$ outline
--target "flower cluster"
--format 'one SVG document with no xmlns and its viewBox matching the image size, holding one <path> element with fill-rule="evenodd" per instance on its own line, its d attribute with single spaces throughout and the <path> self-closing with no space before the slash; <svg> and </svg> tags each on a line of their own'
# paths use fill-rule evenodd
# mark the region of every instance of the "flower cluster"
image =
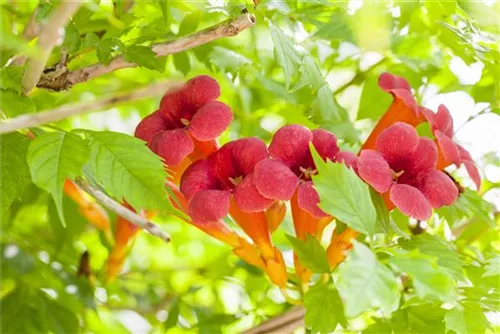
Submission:
<svg viewBox="0 0 500 334">
<path fill-rule="evenodd" d="M 453 141 L 453 124 L 446 108 L 442 105 L 436 113 L 418 105 L 412 94 L 409 84 L 402 78 L 386 73 L 381 75 L 379 83 L 381 88 L 394 96 L 393 103 L 377 124 L 358 154 L 340 151 L 335 134 L 322 129 L 311 130 L 301 125 L 287 125 L 277 130 L 268 146 L 258 138 L 243 138 L 231 141 L 219 148 L 216 139 L 229 125 L 233 114 L 228 106 L 216 100 L 221 92 L 216 80 L 206 76 L 195 77 L 178 90 L 168 92 L 161 101 L 159 109 L 141 121 L 136 130 L 136 136 L 144 140 L 152 151 L 162 157 L 166 165 L 176 175 L 166 182 L 176 197 L 171 199 L 175 206 L 190 216 L 189 222 L 212 236 L 230 245 L 235 253 L 246 261 L 263 269 L 274 283 L 283 289 L 288 279 L 286 267 L 281 252 L 272 244 L 271 233 L 279 226 L 285 215 L 286 201 L 290 202 L 291 213 L 297 238 L 305 240 L 308 234 L 320 239 L 324 229 L 334 218 L 317 206 L 320 200 L 311 178 L 317 173 L 310 149 L 311 143 L 323 160 L 346 164 L 383 197 L 389 210 L 396 207 L 405 214 L 420 220 L 429 219 L 433 208 L 453 204 L 459 193 L 457 186 L 442 170 L 453 163 L 459 165 L 463 163 L 479 188 L 479 174 L 467 151 Z M 335 232 L 327 252 L 332 267 L 342 260 L 339 252 L 348 248 L 350 240 L 358 233 L 348 229 L 338 236 Z M 312 274 L 295 256 L 295 270 L 300 280 L 306 284 Z M 431 125 L 434 138 L 420 137 L 414 127 L 426 121 Z M 250 241 L 233 231 L 223 220 L 228 216 L 250 237 Z"/>
</svg>

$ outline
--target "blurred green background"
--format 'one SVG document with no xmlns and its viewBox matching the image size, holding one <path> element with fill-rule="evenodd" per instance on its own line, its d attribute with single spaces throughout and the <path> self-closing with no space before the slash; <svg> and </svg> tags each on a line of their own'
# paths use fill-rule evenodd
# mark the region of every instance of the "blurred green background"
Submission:
<svg viewBox="0 0 500 334">
<path fill-rule="evenodd" d="M 34 21 L 42 23 L 59 3 L 55 1 L 1 1 L 1 101 L 4 118 L 46 110 L 70 103 L 90 101 L 167 80 L 185 80 L 199 74 L 207 74 L 217 79 L 222 89 L 221 100 L 233 108 L 234 121 L 220 139 L 220 143 L 246 136 L 257 136 L 268 142 L 274 131 L 284 124 L 297 123 L 313 128 L 323 127 L 336 133 L 343 149 L 355 152 L 392 99 L 376 86 L 379 74 L 386 71 L 405 77 L 411 84 L 420 103 L 435 110 L 440 103 L 446 103 L 455 120 L 456 138 L 470 151 L 480 167 L 484 180 L 480 195 L 471 191 L 451 208 L 441 209 L 431 230 L 446 235 L 465 220 L 477 219 L 456 242 L 466 244 L 485 257 L 499 249 L 497 212 L 500 208 L 500 134 L 499 63 L 500 3 L 495 1 L 261 1 L 208 1 L 91 1 L 82 6 L 65 30 L 64 41 L 53 53 L 48 65 L 57 63 L 61 46 L 69 51 L 69 69 L 76 69 L 98 62 L 104 63 L 134 46 L 149 47 L 153 44 L 174 39 L 239 15 L 244 7 L 256 16 L 257 24 L 235 37 L 226 38 L 174 55 L 157 59 L 147 52 L 134 56 L 139 67 L 119 70 L 59 92 L 38 89 L 28 97 L 20 95 L 22 68 L 11 65 L 12 57 L 20 53 L 31 54 L 36 51 L 34 41 L 23 39 L 23 31 L 35 12 Z M 290 308 L 262 272 L 246 264 L 231 253 L 230 249 L 194 228 L 169 217 L 159 217 L 154 220 L 171 233 L 173 242 L 169 244 L 139 232 L 120 277 L 110 283 L 105 282 L 104 267 L 109 251 L 106 239 L 81 216 L 76 205 L 66 197 L 63 202 L 68 228 L 61 224 L 51 197 L 31 184 L 27 184 L 21 196 L 2 216 L 1 253 L 1 324 L 3 333 L 237 333 Z M 106 129 L 132 134 L 139 120 L 157 109 L 161 95 L 69 118 L 56 124 L 60 128 Z M 272 238 L 291 264 L 291 248 L 284 235 L 293 233 L 292 220 L 288 217 Z M 76 275 L 82 254 L 89 252 L 93 283 Z M 451 171 L 466 187 L 472 184 L 461 170 Z M 368 325 L 366 316 L 350 327 L 354 333 Z M 499 313 L 491 312 L 490 321 L 499 332 Z M 393 219 L 406 227 L 407 219 L 395 213 Z M 425 333 L 427 327 L 414 325 L 414 332 Z M 498 275 L 482 283 L 494 285 Z"/>
</svg>

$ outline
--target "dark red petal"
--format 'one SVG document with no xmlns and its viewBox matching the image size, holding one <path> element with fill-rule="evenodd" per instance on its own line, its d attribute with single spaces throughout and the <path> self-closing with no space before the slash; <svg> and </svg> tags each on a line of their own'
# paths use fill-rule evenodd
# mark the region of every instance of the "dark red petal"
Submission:
<svg viewBox="0 0 500 334">
<path fill-rule="evenodd" d="M 342 163 L 343 163 L 348 167 L 352 169 L 357 172 L 357 168 L 358 156 L 355 154 L 351 152 L 346 151 L 342 151 L 337 154 L 335 158 L 335 162 Z"/>
<path fill-rule="evenodd" d="M 183 174 L 181 180 L 180 185 L 180 189 L 182 193 L 188 201 L 194 196 L 194 194 L 202 190 L 213 189 L 217 189 L 218 187 L 217 179 L 214 174 L 206 160 L 198 160 L 189 166 Z"/>
<path fill-rule="evenodd" d="M 166 120 L 161 115 L 160 111 L 156 111 L 143 119 L 141 121 L 136 128 L 135 133 L 135 137 L 139 138 L 145 141 L 149 144 L 154 136 L 160 131 L 168 129 L 168 124 Z"/>
<path fill-rule="evenodd" d="M 443 155 L 447 161 L 454 163 L 458 168 L 461 161 L 460 157 L 460 153 L 457 146 L 451 138 L 445 135 L 438 130 L 437 129 L 434 133 L 440 150 Z"/>
<path fill-rule="evenodd" d="M 431 126 L 432 129 L 432 124 L 434 123 L 435 113 L 431 110 L 427 108 L 420 106 L 419 109 L 420 113 L 424 115 L 424 117 L 426 120 Z"/>
<path fill-rule="evenodd" d="M 409 173 L 412 175 L 416 175 L 427 171 L 431 169 L 435 168 L 437 161 L 438 154 L 436 145 L 430 138 L 420 137 L 417 148 L 411 154 L 407 159 L 404 164 L 404 169 L 405 173 Z"/>
<path fill-rule="evenodd" d="M 290 125 L 280 128 L 274 135 L 269 147 L 269 153 L 271 157 L 281 161 L 286 165 L 291 168 L 293 172 L 297 173 L 298 169 L 310 153 L 309 150 L 309 144 L 313 139 L 313 134 L 309 129 L 301 125 Z M 301 166 L 306 168 L 311 166 Z"/>
<path fill-rule="evenodd" d="M 438 111 L 435 115 L 434 121 L 432 125 L 432 129 L 441 131 L 442 133 L 448 137 L 453 137 L 453 127 L 454 129 L 453 120 L 448 110 L 443 104 L 438 107 Z"/>
<path fill-rule="evenodd" d="M 221 190 L 202 190 L 195 194 L 189 203 L 188 212 L 189 216 L 197 223 L 213 222 L 223 218 L 226 216 L 229 210 L 230 200 L 230 192 Z"/>
<path fill-rule="evenodd" d="M 476 189 L 479 190 L 481 185 L 481 177 L 479 173 L 479 171 L 476 165 L 473 161 L 467 160 L 462 160 L 462 162 L 465 166 L 469 176 L 472 179 L 476 186 Z"/>
<path fill-rule="evenodd" d="M 460 156 L 462 161 L 465 160 L 472 161 L 472 158 L 470 154 L 466 149 L 459 145 L 457 145 L 458 149 L 460 153 Z"/>
<path fill-rule="evenodd" d="M 432 206 L 421 191 L 414 187 L 404 184 L 394 184 L 390 190 L 390 199 L 393 204 L 404 214 L 408 216 L 412 217 L 418 220 L 426 220 L 430 218 L 432 214 Z"/>
<path fill-rule="evenodd" d="M 268 151 L 266 146 L 264 142 L 260 139 L 253 137 L 236 140 L 233 142 L 231 147 L 233 159 L 233 163 L 237 165 L 238 169 L 245 175 L 249 174 L 253 171 L 256 164 L 260 161 L 268 158 Z"/>
<path fill-rule="evenodd" d="M 193 142 L 184 129 L 175 129 L 173 130 L 168 130 L 160 132 L 154 136 L 150 146 L 153 151 L 165 160 L 165 164 L 173 166 L 178 164 L 192 152 L 194 148 Z"/>
<path fill-rule="evenodd" d="M 265 197 L 277 200 L 289 200 L 292 196 L 298 184 L 299 179 L 288 167 L 278 160 L 266 159 L 256 164 L 254 171 L 254 183 L 258 191 Z"/>
<path fill-rule="evenodd" d="M 393 183 L 393 171 L 391 170 L 389 165 L 379 152 L 372 150 L 362 150 L 357 162 L 358 173 L 361 178 L 375 189 L 378 193 L 384 193 L 388 191 Z"/>
<path fill-rule="evenodd" d="M 314 188 L 312 182 L 308 181 L 310 182 L 305 182 L 300 184 L 298 188 L 298 192 L 297 197 L 299 207 L 304 210 L 308 212 L 316 218 L 321 218 L 329 215 L 318 207 L 318 203 L 320 202 L 320 198 L 318 193 Z"/>
<path fill-rule="evenodd" d="M 326 161 L 327 159 L 333 161 L 335 157 L 339 151 L 337 144 L 337 140 L 336 136 L 332 133 L 328 131 L 321 129 L 312 130 L 313 138 L 312 143 L 316 150 L 322 158 Z M 311 165 L 313 165 L 312 156 L 309 155 Z"/>
<path fill-rule="evenodd" d="M 182 98 L 182 88 L 177 88 L 167 92 L 163 97 L 160 103 L 159 111 L 162 115 L 167 121 L 170 126 L 170 128 L 183 127 L 183 125 L 180 121 L 182 109 L 186 108 L 185 107 Z"/>
<path fill-rule="evenodd" d="M 438 208 L 444 205 L 451 205 L 457 198 L 458 194 L 458 190 L 451 178 L 442 172 L 435 170 L 431 170 L 419 183 L 418 188 L 425 196 L 429 201 L 434 208 Z"/>
<path fill-rule="evenodd" d="M 411 91 L 411 88 L 409 84 L 404 78 L 387 73 L 382 73 L 379 78 L 379 85 L 383 90 L 392 94 L 396 98 L 401 100 L 417 114 L 419 113 L 419 108 L 417 103 Z"/>
<path fill-rule="evenodd" d="M 392 74 L 387 72 L 380 74 L 379 81 L 379 85 L 384 91 L 388 91 L 389 92 L 395 89 L 402 89 L 406 90 L 411 91 L 411 87 L 407 81 L 403 78 Z"/>
<path fill-rule="evenodd" d="M 405 123 L 397 122 L 380 133 L 380 134 L 377 140 L 377 148 L 392 167 L 392 164 L 401 160 L 409 157 L 417 147 L 419 142 L 419 137 L 415 129 L 411 126 Z"/>
<path fill-rule="evenodd" d="M 233 116 L 230 107 L 219 101 L 214 101 L 206 104 L 199 109 L 193 116 L 187 129 L 193 137 L 200 141 L 208 141 L 217 138 L 230 124 Z"/>
<path fill-rule="evenodd" d="M 233 188 L 232 182 L 228 178 L 235 178 L 252 173 L 255 165 L 260 161 L 268 158 L 267 148 L 264 142 L 256 138 L 253 137 L 249 138 L 245 138 L 229 142 L 224 145 L 217 151 L 209 156 L 207 159 L 212 167 L 220 182 L 224 184 L 226 188 Z"/>
<path fill-rule="evenodd" d="M 249 173 L 242 181 L 239 185 L 237 185 L 234 191 L 234 198 L 237 204 L 243 211 L 248 212 L 257 212 L 265 210 L 271 206 L 274 201 L 261 195 L 257 189 L 254 184 L 254 175 Z"/>
<path fill-rule="evenodd" d="M 216 99 L 220 96 L 220 88 L 216 80 L 209 76 L 204 75 L 200 75 L 193 78 L 188 81 L 185 85 L 182 90 L 182 94 L 183 100 L 191 106 L 197 109 L 203 106 L 203 105 Z"/>
<path fill-rule="evenodd" d="M 481 177 L 479 173 L 479 171 L 470 154 L 466 149 L 459 145 L 457 145 L 457 147 L 460 153 L 461 161 L 465 166 L 468 173 L 470 177 L 474 182 L 478 190 L 480 189 L 481 183 Z"/>
</svg>

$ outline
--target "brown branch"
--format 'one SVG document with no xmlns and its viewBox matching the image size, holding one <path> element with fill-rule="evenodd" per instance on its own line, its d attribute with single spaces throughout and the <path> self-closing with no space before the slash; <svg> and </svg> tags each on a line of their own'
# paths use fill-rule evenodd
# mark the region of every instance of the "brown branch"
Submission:
<svg viewBox="0 0 500 334">
<path fill-rule="evenodd" d="M 23 92 L 26 94 L 36 85 L 40 78 L 49 57 L 53 49 L 56 45 L 59 39 L 60 30 L 66 25 L 70 18 L 78 9 L 82 5 L 83 1 L 64 1 L 54 11 L 47 22 L 41 26 L 40 32 L 37 45 L 39 50 L 36 56 L 29 58 L 22 80 Z"/>
<path fill-rule="evenodd" d="M 74 182 L 83 190 L 93 197 L 105 207 L 122 217 L 131 223 L 144 230 L 154 236 L 158 237 L 167 243 L 171 241 L 169 234 L 161 229 L 159 226 L 130 210 L 106 195 L 105 193 L 91 185 L 81 177 L 77 177 Z"/>
<path fill-rule="evenodd" d="M 259 334 L 276 333 L 285 334 L 294 332 L 297 329 L 304 326 L 304 318 L 305 310 L 301 307 L 295 307 L 288 311 L 263 323 L 256 327 L 250 329 L 242 333 L 245 334 Z"/>
<path fill-rule="evenodd" d="M 97 100 L 76 104 L 64 105 L 55 109 L 33 114 L 26 114 L 4 121 L 0 122 L 0 134 L 12 132 L 20 129 L 38 126 L 44 124 L 61 120 L 74 115 L 85 113 L 95 110 L 102 110 L 115 105 L 164 94 L 168 90 L 179 86 L 179 83 L 169 81 L 143 87 L 133 91 L 107 97 Z"/>
<path fill-rule="evenodd" d="M 153 45 L 151 50 L 159 57 L 175 54 L 210 42 L 225 37 L 236 36 L 242 31 L 254 25 L 256 20 L 254 15 L 246 13 L 234 19 L 230 19 L 200 31 L 169 42 Z M 119 56 L 111 61 L 109 65 L 106 65 L 98 63 L 84 68 L 69 72 L 68 71 L 55 74 L 47 69 L 36 86 L 50 89 L 58 91 L 69 88 L 73 85 L 87 81 L 96 77 L 101 76 L 119 69 L 133 67 L 138 65 L 127 61 L 123 56 Z"/>
</svg>

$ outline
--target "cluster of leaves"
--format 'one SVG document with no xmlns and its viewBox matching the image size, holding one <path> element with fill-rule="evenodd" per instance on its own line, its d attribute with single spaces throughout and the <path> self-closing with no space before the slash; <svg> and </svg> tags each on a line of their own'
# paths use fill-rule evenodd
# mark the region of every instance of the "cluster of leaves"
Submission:
<svg viewBox="0 0 500 334">
<path fill-rule="evenodd" d="M 62 50 L 68 53 L 68 68 L 77 69 L 96 63 L 108 64 L 117 55 L 140 65 L 82 83 L 60 93 L 40 89 L 27 96 L 20 93 L 24 67 L 12 62 L 14 55 L 36 56 L 36 40 L 26 40 L 22 33 L 32 20 L 38 25 L 49 17 L 59 1 L 2 2 L 0 90 L 3 116 L 14 117 L 132 89 L 163 79 L 182 79 L 208 73 L 222 85 L 222 100 L 232 107 L 236 119 L 222 141 L 249 135 L 267 139 L 282 123 L 294 123 L 323 127 L 337 134 L 344 149 L 356 150 L 372 124 L 386 110 L 392 99 L 376 85 L 376 79 L 383 70 L 408 78 L 421 102 L 429 92 L 467 92 L 476 103 L 487 103 L 478 117 L 499 112 L 498 3 L 491 7 L 479 2 L 447 1 L 366 2 L 359 10 L 346 3 L 315 1 L 260 2 L 236 1 L 185 2 L 181 1 L 92 1 L 82 6 L 65 29 L 64 40 L 49 58 L 48 68 L 57 64 Z M 158 100 L 146 99 L 103 112 L 63 120 L 48 132 L 34 128 L 35 140 L 18 133 L 1 135 L 1 330 L 6 333 L 33 332 L 75 333 L 79 331 L 120 333 L 154 331 L 218 333 L 238 332 L 288 309 L 260 272 L 229 255 L 229 250 L 188 225 L 162 214 L 159 219 L 175 240 L 171 246 L 143 234 L 139 235 L 122 276 L 112 284 L 104 281 L 103 269 L 110 247 L 102 233 L 90 227 L 74 203 L 62 195 L 63 180 L 82 175 L 118 200 L 125 199 L 135 207 L 170 208 L 164 196 L 162 163 L 139 141 L 130 136 L 139 119 L 155 110 Z M 363 233 L 345 262 L 331 274 L 322 244 L 311 237 L 305 241 L 294 239 L 289 217 L 273 238 L 276 245 L 291 254 L 290 243 L 304 265 L 317 274 L 318 283 L 305 293 L 306 325 L 314 332 L 329 333 L 342 328 L 370 333 L 479 333 L 498 330 L 490 321 L 500 310 L 498 215 L 484 196 L 497 190 L 499 184 L 485 179 L 480 194 L 467 189 L 453 206 L 438 210 L 423 235 L 420 227 L 397 211 L 388 213 L 380 199 L 371 201 L 368 187 L 341 165 L 320 164 L 320 175 L 314 180 L 322 199 L 322 208 L 340 219 L 337 229 L 345 225 Z M 240 14 L 244 6 L 256 16 L 257 24 L 239 37 L 223 39 L 172 56 L 155 58 L 151 45 L 180 37 Z M 483 68 L 477 82 L 463 81 L 448 64 L 458 61 Z M 90 252 L 90 279 L 76 276 L 84 250 Z M 500 166 L 498 158 L 483 160 L 487 166 Z"/>
</svg>

